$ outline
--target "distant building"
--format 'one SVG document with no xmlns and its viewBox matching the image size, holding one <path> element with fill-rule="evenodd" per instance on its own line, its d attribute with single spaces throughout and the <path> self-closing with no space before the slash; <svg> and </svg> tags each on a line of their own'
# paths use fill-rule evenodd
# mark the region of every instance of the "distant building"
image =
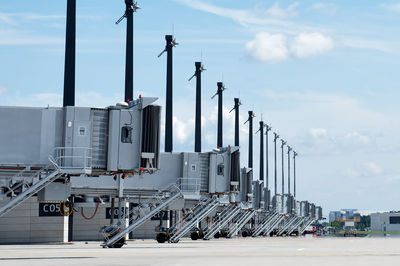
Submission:
<svg viewBox="0 0 400 266">
<path fill-rule="evenodd" d="M 339 211 L 331 211 L 329 215 L 329 222 L 332 223 L 333 221 L 346 222 L 353 222 L 355 223 L 360 222 L 361 215 L 360 214 L 357 209 L 342 209 Z"/>
<path fill-rule="evenodd" d="M 329 222 L 331 223 L 335 221 L 338 221 L 340 217 L 340 213 L 341 215 L 340 211 L 331 211 L 329 214 Z"/>
<path fill-rule="evenodd" d="M 385 212 L 383 213 L 372 213 L 371 216 L 371 230 L 374 231 L 400 231 L 400 212 Z"/>
<path fill-rule="evenodd" d="M 357 211 L 359 210 L 355 209 L 342 209 L 341 212 L 341 216 L 339 220 L 341 222 L 351 221 L 352 222 L 360 222 L 360 215 Z"/>
</svg>

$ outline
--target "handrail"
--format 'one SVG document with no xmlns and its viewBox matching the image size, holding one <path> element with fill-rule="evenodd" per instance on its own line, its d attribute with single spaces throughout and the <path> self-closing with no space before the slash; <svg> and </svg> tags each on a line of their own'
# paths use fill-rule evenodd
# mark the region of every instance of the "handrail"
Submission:
<svg viewBox="0 0 400 266">
<path fill-rule="evenodd" d="M 52 154 L 54 154 L 53 161 L 60 169 L 85 169 L 87 170 L 92 168 L 92 148 L 88 147 L 54 147 Z"/>
<path fill-rule="evenodd" d="M 180 190 L 184 192 L 190 192 L 199 193 L 201 189 L 201 179 L 199 178 L 189 178 L 183 177 L 185 178 L 178 178 L 177 182 Z"/>
<path fill-rule="evenodd" d="M 17 183 L 17 185 L 13 187 L 8 186 L 6 187 L 10 190 L 3 194 L 7 197 L 11 194 L 12 194 L 12 197 L 15 196 L 15 190 L 16 190 L 26 185 L 28 185 L 29 181 L 28 183 L 26 180 L 22 180 L 24 181 Z M 45 166 L 38 170 L 37 170 L 32 174 L 29 177 L 33 179 L 33 178 L 37 176 L 42 172 L 49 169 L 51 165 L 54 165 L 57 170 L 59 166 L 52 161 L 51 162 L 50 156 L 49 154 L 49 159 L 51 163 Z M 22 177 L 22 173 L 30 171 L 31 170 L 24 169 L 16 174 L 10 179 L 12 180 L 17 177 Z"/>
<path fill-rule="evenodd" d="M 139 215 L 135 216 L 133 216 L 134 210 L 132 210 L 128 212 L 129 222 L 131 222 L 139 220 L 146 216 L 150 213 L 152 212 L 160 206 L 164 205 L 166 201 L 170 200 L 170 199 L 180 195 L 181 191 L 176 184 L 172 183 L 167 186 L 163 189 L 159 190 L 158 192 L 154 194 L 154 196 L 159 202 L 159 204 L 157 205 L 150 203 L 147 204 L 153 204 L 153 209 L 151 205 L 150 207 L 150 211 L 145 213 L 143 216 L 140 212 L 140 208 L 139 211 Z M 108 235 L 111 235 L 115 233 L 120 229 L 119 227 L 119 223 L 124 225 L 126 217 L 126 213 L 123 213 L 122 220 L 117 220 L 115 224 L 108 226 L 111 227 L 116 227 L 111 230 L 112 231 L 106 232 L 103 229 L 103 234 L 106 239 L 108 238 Z M 158 194 L 163 193 L 164 199 L 158 198 Z M 165 193 L 171 193 L 171 195 L 167 197 Z"/>
</svg>

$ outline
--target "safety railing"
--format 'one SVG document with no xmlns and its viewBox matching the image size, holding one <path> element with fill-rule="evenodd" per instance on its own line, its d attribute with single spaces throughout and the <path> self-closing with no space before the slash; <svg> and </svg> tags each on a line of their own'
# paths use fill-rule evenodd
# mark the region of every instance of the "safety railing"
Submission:
<svg viewBox="0 0 400 266">
<path fill-rule="evenodd" d="M 200 178 L 178 178 L 178 181 L 177 181 L 179 189 L 183 192 L 189 193 L 193 193 L 198 194 L 200 193 L 201 186 L 201 182 Z"/>
<path fill-rule="evenodd" d="M 103 235 L 107 241 L 109 235 L 114 235 L 118 230 L 125 229 L 124 225 L 128 217 L 129 224 L 132 224 L 141 219 L 146 219 L 150 213 L 159 208 L 159 206 L 163 206 L 168 200 L 173 199 L 181 195 L 181 191 L 176 184 L 170 184 L 154 194 L 147 203 L 146 200 L 142 200 L 142 203 L 138 206 L 132 209 L 128 212 L 123 212 L 120 220 L 117 220 L 113 225 L 107 226 L 102 227 L 100 231 Z"/>
<path fill-rule="evenodd" d="M 87 147 L 56 147 L 53 152 L 53 156 L 49 156 L 51 161 L 54 161 L 55 164 L 58 165 L 59 169 L 64 170 L 68 169 L 69 170 L 81 170 L 85 172 L 91 171 L 92 167 L 92 149 Z"/>
</svg>

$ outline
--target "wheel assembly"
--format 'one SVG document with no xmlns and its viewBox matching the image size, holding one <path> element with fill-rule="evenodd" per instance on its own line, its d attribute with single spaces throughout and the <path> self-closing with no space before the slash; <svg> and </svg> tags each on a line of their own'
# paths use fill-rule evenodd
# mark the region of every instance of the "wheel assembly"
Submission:
<svg viewBox="0 0 400 266">
<path fill-rule="evenodd" d="M 164 233 L 159 233 L 156 235 L 156 239 L 158 243 L 165 243 L 167 239 L 167 235 Z"/>
<path fill-rule="evenodd" d="M 199 235 L 198 232 L 192 232 L 191 235 L 191 239 L 194 240 L 198 240 L 199 239 Z"/>
</svg>

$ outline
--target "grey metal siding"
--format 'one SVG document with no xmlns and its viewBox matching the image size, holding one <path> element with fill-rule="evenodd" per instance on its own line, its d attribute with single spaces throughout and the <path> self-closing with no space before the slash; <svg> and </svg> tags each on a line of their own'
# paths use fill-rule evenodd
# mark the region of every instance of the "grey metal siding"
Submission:
<svg viewBox="0 0 400 266">
<path fill-rule="evenodd" d="M 200 191 L 203 192 L 208 192 L 209 184 L 209 162 L 210 158 L 209 157 L 209 153 L 203 153 L 199 154 L 199 165 L 201 184 Z"/>
<path fill-rule="evenodd" d="M 92 165 L 94 168 L 107 169 L 107 160 L 108 138 L 108 111 L 103 109 L 92 109 L 92 136 L 91 140 L 92 156 Z"/>
</svg>

